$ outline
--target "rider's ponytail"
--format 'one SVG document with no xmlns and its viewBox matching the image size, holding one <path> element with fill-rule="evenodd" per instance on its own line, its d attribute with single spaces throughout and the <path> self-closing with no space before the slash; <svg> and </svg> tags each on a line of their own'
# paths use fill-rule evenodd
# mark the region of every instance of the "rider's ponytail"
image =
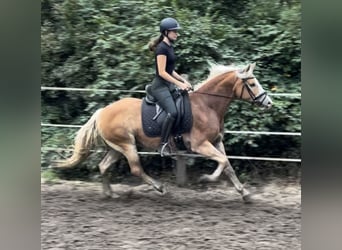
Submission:
<svg viewBox="0 0 342 250">
<path fill-rule="evenodd" d="M 148 44 L 148 46 L 150 50 L 151 51 L 155 51 L 156 48 L 159 43 L 163 40 L 164 36 L 161 34 L 159 37 L 152 39 L 151 40 Z"/>
</svg>

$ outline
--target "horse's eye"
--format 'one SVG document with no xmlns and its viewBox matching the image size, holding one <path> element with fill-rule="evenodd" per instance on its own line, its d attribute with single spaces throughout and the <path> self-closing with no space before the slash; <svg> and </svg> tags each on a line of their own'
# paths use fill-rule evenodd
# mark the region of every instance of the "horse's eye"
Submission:
<svg viewBox="0 0 342 250">
<path fill-rule="evenodd" d="M 251 87 L 255 87 L 257 85 L 255 83 L 251 83 L 250 86 Z"/>
</svg>

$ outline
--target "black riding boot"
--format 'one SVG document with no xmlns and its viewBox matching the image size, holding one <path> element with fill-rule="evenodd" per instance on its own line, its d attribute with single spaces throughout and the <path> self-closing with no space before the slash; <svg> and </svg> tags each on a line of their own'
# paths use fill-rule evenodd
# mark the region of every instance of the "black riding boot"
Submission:
<svg viewBox="0 0 342 250">
<path fill-rule="evenodd" d="M 171 149 L 169 143 L 168 145 L 168 140 L 173 124 L 175 120 L 172 116 L 168 113 L 164 121 L 162 126 L 161 137 L 161 142 L 159 151 L 162 157 L 165 156 L 170 155 L 171 153 Z"/>
</svg>

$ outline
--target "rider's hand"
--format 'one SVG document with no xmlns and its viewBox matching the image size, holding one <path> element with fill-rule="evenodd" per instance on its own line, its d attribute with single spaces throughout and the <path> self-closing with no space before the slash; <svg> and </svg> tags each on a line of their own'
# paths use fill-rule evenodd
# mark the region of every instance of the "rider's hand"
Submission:
<svg viewBox="0 0 342 250">
<path fill-rule="evenodd" d="M 183 90 L 188 91 L 190 88 L 188 84 L 182 83 L 181 88 Z"/>
<path fill-rule="evenodd" d="M 192 85 L 187 81 L 182 82 L 186 85 L 186 88 L 184 88 L 188 91 L 193 89 Z"/>
</svg>

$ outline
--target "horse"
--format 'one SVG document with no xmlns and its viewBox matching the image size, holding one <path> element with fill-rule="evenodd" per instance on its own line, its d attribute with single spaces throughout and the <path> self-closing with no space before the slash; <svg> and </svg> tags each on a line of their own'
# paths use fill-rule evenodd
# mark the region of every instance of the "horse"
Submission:
<svg viewBox="0 0 342 250">
<path fill-rule="evenodd" d="M 246 202 L 252 202 L 252 195 L 240 182 L 227 157 L 223 143 L 224 127 L 224 115 L 233 100 L 243 100 L 267 109 L 271 108 L 272 101 L 253 73 L 255 63 L 240 67 L 230 65 L 226 66 L 212 63 L 208 78 L 188 93 L 191 105 L 193 120 L 191 130 L 181 135 L 188 151 L 199 154 L 218 163 L 217 167 L 213 173 L 200 176 L 201 181 L 216 182 L 222 172 L 230 179 L 238 193 L 242 196 L 242 200 Z M 160 137 L 149 137 L 145 135 L 142 126 L 142 116 L 141 111 L 142 99 L 125 97 L 97 110 L 91 117 L 79 130 L 74 139 L 74 151 L 70 157 L 56 164 L 51 168 L 70 168 L 84 161 L 90 154 L 92 149 L 101 142 L 106 145 L 106 154 L 99 164 L 99 169 L 102 176 L 102 192 L 105 197 L 113 197 L 113 191 L 110 184 L 108 168 L 120 159 L 122 155 L 127 159 L 131 174 L 140 178 L 161 194 L 165 194 L 167 190 L 166 185 L 146 174 L 141 165 L 136 146 L 141 145 L 145 148 L 155 150 L 160 144 Z"/>
</svg>

